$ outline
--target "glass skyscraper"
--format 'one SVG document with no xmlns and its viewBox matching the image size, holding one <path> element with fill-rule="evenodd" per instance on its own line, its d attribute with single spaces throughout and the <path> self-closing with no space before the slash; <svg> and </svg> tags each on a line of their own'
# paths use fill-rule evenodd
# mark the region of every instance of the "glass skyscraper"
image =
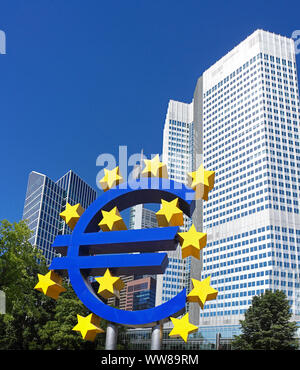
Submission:
<svg viewBox="0 0 300 370">
<path fill-rule="evenodd" d="M 29 175 L 23 215 L 23 219 L 27 221 L 32 234 L 30 240 L 31 244 L 36 246 L 41 249 L 46 259 L 48 265 L 54 256 L 54 252 L 51 246 L 55 238 L 59 234 L 68 234 L 72 232 L 66 224 L 62 220 L 59 215 L 65 208 L 66 203 L 73 205 L 79 203 L 86 209 L 97 197 L 96 191 L 85 182 L 76 174 L 72 170 L 67 173 L 57 181 L 55 182 L 45 175 L 34 171 L 32 171 Z"/>
<path fill-rule="evenodd" d="M 65 198 L 63 203 L 63 207 L 65 207 L 66 203 L 73 205 L 80 203 L 83 208 L 87 209 L 90 204 L 96 199 L 97 195 L 96 191 L 78 176 L 77 174 L 70 170 L 58 180 L 57 180 L 56 184 L 65 190 Z M 72 232 L 68 225 L 64 222 L 62 222 L 62 226 L 60 232 L 62 234 L 68 234 Z"/>
</svg>

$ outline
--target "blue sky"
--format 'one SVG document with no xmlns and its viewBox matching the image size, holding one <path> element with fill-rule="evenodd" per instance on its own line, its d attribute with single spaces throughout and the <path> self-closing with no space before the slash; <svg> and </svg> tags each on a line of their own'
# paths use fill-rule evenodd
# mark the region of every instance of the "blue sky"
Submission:
<svg viewBox="0 0 300 370">
<path fill-rule="evenodd" d="M 71 168 L 96 189 L 96 176 L 100 169 L 96 164 L 96 157 L 102 153 L 111 153 L 117 157 L 119 145 L 128 145 L 128 155 L 138 152 L 143 148 L 146 154 L 161 153 L 163 125 L 169 98 L 190 103 L 197 79 L 206 69 L 255 30 L 260 28 L 290 37 L 294 30 L 300 29 L 299 13 L 300 1 L 253 1 L 249 2 L 233 1 L 121 0 L 110 1 L 94 0 L 11 0 L 0 2 L 0 29 L 6 33 L 6 55 L 0 55 L 0 105 L 1 109 L 0 154 L 1 161 L 0 202 L 0 220 L 5 218 L 11 221 L 18 221 L 22 216 L 28 173 L 33 170 L 44 173 L 53 179 L 57 179 Z"/>
</svg>

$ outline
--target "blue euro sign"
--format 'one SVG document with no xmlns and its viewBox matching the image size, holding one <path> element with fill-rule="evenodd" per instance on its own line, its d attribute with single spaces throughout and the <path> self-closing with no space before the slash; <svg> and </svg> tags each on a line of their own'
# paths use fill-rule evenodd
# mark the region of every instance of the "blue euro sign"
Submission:
<svg viewBox="0 0 300 370">
<path fill-rule="evenodd" d="M 54 258 L 49 269 L 62 272 L 67 271 L 72 285 L 78 297 L 88 309 L 100 317 L 112 322 L 133 327 L 151 326 L 155 323 L 165 321 L 171 316 L 175 317 L 185 312 L 186 296 L 185 289 L 167 302 L 153 308 L 137 311 L 125 311 L 106 305 L 97 295 L 93 289 L 89 280 L 89 276 L 102 276 L 108 267 L 115 276 L 139 274 L 163 274 L 168 264 L 168 253 L 155 253 L 159 251 L 169 251 L 177 249 L 178 241 L 176 235 L 180 227 L 164 227 L 148 229 L 100 232 L 98 225 L 102 217 L 101 210 L 109 211 L 116 206 L 121 211 L 138 204 L 155 203 L 160 204 L 162 199 L 169 201 L 178 198 L 180 208 L 187 216 L 191 217 L 195 207 L 195 202 L 186 198 L 191 198 L 191 190 L 184 185 L 168 179 L 158 179 L 153 183 L 153 179 L 144 178 L 136 182 L 134 190 L 130 183 L 120 185 L 105 192 L 93 202 L 80 218 L 71 235 L 61 235 L 56 237 L 52 247 L 63 256 Z"/>
</svg>

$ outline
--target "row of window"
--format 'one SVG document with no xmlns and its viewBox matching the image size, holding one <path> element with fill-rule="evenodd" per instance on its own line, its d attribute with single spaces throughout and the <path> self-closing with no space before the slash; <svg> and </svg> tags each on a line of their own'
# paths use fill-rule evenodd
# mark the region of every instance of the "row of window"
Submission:
<svg viewBox="0 0 300 370">
<path fill-rule="evenodd" d="M 266 204 L 264 205 L 256 208 L 250 209 L 252 210 L 242 212 L 233 216 L 228 217 L 217 221 L 211 222 L 213 220 L 218 219 L 227 215 L 234 212 L 234 209 L 233 211 L 229 211 L 223 212 L 219 215 L 215 215 L 208 217 L 205 221 L 204 228 L 207 230 L 215 227 L 241 218 L 250 215 L 269 209 L 273 208 L 275 210 L 291 213 L 299 214 L 299 209 L 297 208 L 288 207 L 281 205 L 280 206 L 275 204 L 271 205 L 272 204 Z"/>
<path fill-rule="evenodd" d="M 233 142 L 236 140 L 240 140 L 241 136 L 246 135 L 253 130 L 257 129 L 259 130 L 252 134 L 254 135 L 267 131 L 267 125 L 270 132 L 274 126 L 279 128 L 281 126 L 282 132 L 283 137 L 285 135 L 283 130 L 287 129 L 288 131 L 292 131 L 291 123 L 293 122 L 294 128 L 294 132 L 298 132 L 298 122 L 289 120 L 281 119 L 281 124 L 279 127 L 279 123 L 265 120 L 262 120 L 255 125 L 251 127 L 247 128 L 247 127 L 251 122 L 243 125 L 239 125 L 236 129 L 226 134 L 228 130 L 226 129 L 221 132 L 220 131 L 220 135 L 217 134 L 211 138 L 214 140 L 217 140 L 221 142 L 228 137 Z M 204 141 L 205 148 L 204 151 L 206 155 L 205 161 L 209 162 L 216 157 L 218 153 L 214 153 L 214 156 L 207 156 L 207 150 L 211 150 L 208 148 L 206 151 L 206 145 L 211 146 L 207 141 Z M 223 163 L 219 163 L 219 161 L 214 161 L 211 163 L 209 163 L 209 166 L 216 165 L 223 165 Z M 231 158 L 231 153 L 228 153 L 225 157 Z M 286 120 L 288 124 L 286 128 L 285 124 Z M 236 127 L 236 124 L 233 124 L 232 127 Z M 228 162 L 231 162 L 233 160 L 228 159 Z M 279 134 L 279 130 L 277 130 L 277 135 Z M 263 126 L 260 130 L 259 126 Z M 295 157 L 291 153 L 290 156 Z"/>
<path fill-rule="evenodd" d="M 234 190 L 239 189 L 240 194 L 242 194 L 242 190 L 244 191 L 245 189 L 240 189 L 246 185 L 247 185 L 247 181 L 241 182 L 242 183 L 237 183 L 230 187 L 231 181 L 227 180 L 226 183 L 226 189 L 224 189 L 224 186 L 219 186 L 217 182 L 212 192 L 211 193 L 212 200 L 214 198 L 219 199 L 219 195 L 226 194 L 231 194 L 239 195 L 237 190 L 235 193 Z M 260 182 L 255 185 L 248 187 L 248 192 L 252 189 L 258 188 L 264 185 L 271 184 L 275 186 L 284 187 L 288 189 L 292 188 L 294 190 L 298 190 L 297 184 L 292 184 L 288 181 L 284 182 L 273 179 L 272 180 L 268 179 L 263 182 L 264 183 Z M 264 155 L 269 154 L 269 150 L 265 149 L 264 151 L 258 152 L 251 157 L 259 157 L 263 155 L 265 157 L 260 160 L 266 161 L 268 156 Z M 239 165 L 246 163 L 246 159 L 242 159 L 244 160 L 239 161 Z M 270 153 L 272 156 L 276 154 L 270 151 Z M 236 167 L 236 165 L 232 165 L 232 169 Z M 293 181 L 296 182 L 296 177 Z M 285 155 L 284 158 L 288 158 Z M 271 162 L 275 162 L 272 159 Z M 282 190 L 281 188 L 277 190 Z M 210 206 L 211 203 L 207 205 Z"/>
<path fill-rule="evenodd" d="M 208 97 L 208 96 L 230 80 L 234 79 L 235 76 L 237 76 L 245 70 L 250 66 L 257 61 L 263 61 L 261 60 L 269 61 L 269 60 L 274 63 L 276 57 L 276 64 L 284 66 L 281 68 L 286 68 L 286 66 L 290 67 L 294 67 L 294 71 L 296 71 L 296 64 L 289 60 L 279 58 L 272 55 L 264 54 L 263 56 L 263 53 L 259 53 L 241 66 L 234 71 L 229 75 L 225 77 L 222 81 L 219 82 L 214 86 L 206 92 L 204 93 L 204 97 Z M 292 69 L 291 72 L 289 73 L 292 73 Z M 268 64 L 265 65 L 268 66 Z"/>
</svg>

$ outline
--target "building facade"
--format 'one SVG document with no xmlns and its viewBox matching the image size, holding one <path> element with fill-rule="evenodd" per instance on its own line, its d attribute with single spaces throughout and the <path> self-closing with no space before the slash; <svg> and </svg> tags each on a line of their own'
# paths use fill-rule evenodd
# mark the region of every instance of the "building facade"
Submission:
<svg viewBox="0 0 300 370">
<path fill-rule="evenodd" d="M 188 104 L 172 100 L 170 100 L 168 105 L 163 134 L 163 148 L 162 161 L 167 165 L 169 178 L 183 184 L 187 184 L 187 173 L 195 169 L 196 161 L 196 155 L 198 147 L 194 146 L 195 134 L 194 113 L 193 102 Z M 189 292 L 191 288 L 191 272 L 194 278 L 200 277 L 201 266 L 201 262 L 193 257 L 182 259 L 180 244 L 175 251 L 168 252 L 169 262 L 168 266 L 164 274 L 157 276 L 157 285 L 156 306 L 166 302 L 185 288 Z M 199 232 L 202 228 L 202 218 L 197 215 L 201 213 L 201 203 L 194 213 L 193 221 Z M 191 322 L 197 325 L 198 321 L 199 311 L 193 304 L 190 311 Z M 182 231 L 187 231 L 192 224 L 192 220 L 184 215 L 184 224 L 181 228 Z M 166 328 L 170 323 L 165 324 Z"/>
<path fill-rule="evenodd" d="M 202 121 L 204 168 L 216 171 L 215 184 L 208 201 L 204 203 L 204 230 L 207 234 L 208 242 L 203 251 L 203 261 L 202 278 L 211 275 L 211 285 L 219 291 L 217 300 L 207 303 L 200 315 L 200 325 L 209 326 L 237 325 L 251 303 L 252 297 L 262 293 L 267 289 L 284 291 L 288 298 L 295 320 L 299 321 L 300 233 L 299 201 L 300 187 L 299 102 L 296 62 L 293 40 L 261 30 L 257 30 L 245 40 L 202 74 L 197 83 L 198 98 L 194 97 L 194 103 L 198 110 L 198 119 Z"/>
<path fill-rule="evenodd" d="M 158 227 L 155 211 L 152 210 L 147 208 L 142 204 L 131 207 L 130 211 L 129 226 L 130 229 L 134 229 L 153 228 Z"/>
<path fill-rule="evenodd" d="M 216 328 L 209 327 L 205 327 L 200 331 L 190 334 L 187 342 L 177 338 L 168 336 L 172 328 L 163 328 L 161 348 L 163 350 L 215 350 L 219 349 L 224 350 L 231 350 L 231 335 L 236 335 L 240 334 L 240 330 L 235 326 L 226 325 L 226 326 L 217 328 L 223 334 L 219 341 L 219 346 L 216 336 Z M 120 342 L 125 344 L 128 349 L 133 350 L 149 350 L 151 345 L 151 338 L 152 330 L 148 328 L 142 329 L 131 329 L 127 330 L 120 335 Z"/>
<path fill-rule="evenodd" d="M 208 301 L 200 312 L 198 332 L 190 335 L 189 340 L 186 344 L 168 337 L 168 328 L 164 329 L 162 349 L 217 349 L 217 334 L 221 334 L 221 348 L 230 348 L 231 339 L 242 331 L 239 322 L 252 302 L 252 297 L 263 293 L 267 289 L 284 291 L 291 307 L 292 319 L 300 323 L 300 218 L 299 214 L 300 174 L 300 144 L 299 137 L 300 123 L 299 92 L 294 43 L 292 39 L 261 30 L 257 30 L 212 66 L 198 79 L 191 104 L 170 101 L 164 131 L 164 160 L 168 165 L 170 177 L 179 179 L 184 177 L 180 154 L 193 150 L 191 167 L 196 169 L 203 160 L 205 169 L 215 171 L 215 184 L 207 202 L 203 202 L 203 231 L 207 233 L 207 244 L 203 251 L 200 263 L 201 279 L 211 276 L 211 285 L 219 292 L 216 300 Z M 157 304 L 177 293 L 184 284 L 182 277 L 174 271 L 171 264 L 168 268 L 170 278 L 178 276 L 176 284 L 166 278 L 167 274 L 158 282 L 160 294 L 156 300 Z M 150 349 L 151 330 L 133 330 L 126 333 L 133 348 Z M 190 109 L 189 122 L 193 122 L 193 137 L 186 143 L 180 123 L 176 124 L 178 107 Z M 202 213 L 197 212 L 197 216 L 201 221 Z M 177 264 L 180 269 L 187 270 Z"/>
<path fill-rule="evenodd" d="M 73 205 L 80 203 L 83 208 L 87 209 L 92 202 L 97 198 L 97 194 L 95 190 L 78 176 L 76 173 L 70 170 L 58 180 L 56 182 L 57 185 L 62 188 L 65 192 L 65 198 L 62 206 L 65 207 L 66 203 Z M 60 234 L 69 234 L 73 232 L 66 223 L 61 221 L 61 225 Z"/>
<path fill-rule="evenodd" d="M 155 307 L 156 285 L 156 279 L 150 276 L 146 276 L 141 278 L 132 280 L 126 284 L 126 297 L 125 310 L 134 311 L 147 309 Z"/>
<path fill-rule="evenodd" d="M 72 232 L 65 224 L 59 215 L 65 208 L 67 202 L 73 205 L 79 203 L 86 209 L 97 197 L 96 191 L 85 182 L 76 174 L 72 171 L 70 171 L 57 181 L 53 181 L 47 176 L 38 172 L 32 171 L 29 175 L 22 220 L 27 220 L 29 228 L 33 232 L 29 241 L 33 245 L 37 246 L 45 256 L 47 264 L 50 264 L 54 254 L 53 248 L 51 246 L 56 236 L 60 234 L 68 234 Z"/>
</svg>

